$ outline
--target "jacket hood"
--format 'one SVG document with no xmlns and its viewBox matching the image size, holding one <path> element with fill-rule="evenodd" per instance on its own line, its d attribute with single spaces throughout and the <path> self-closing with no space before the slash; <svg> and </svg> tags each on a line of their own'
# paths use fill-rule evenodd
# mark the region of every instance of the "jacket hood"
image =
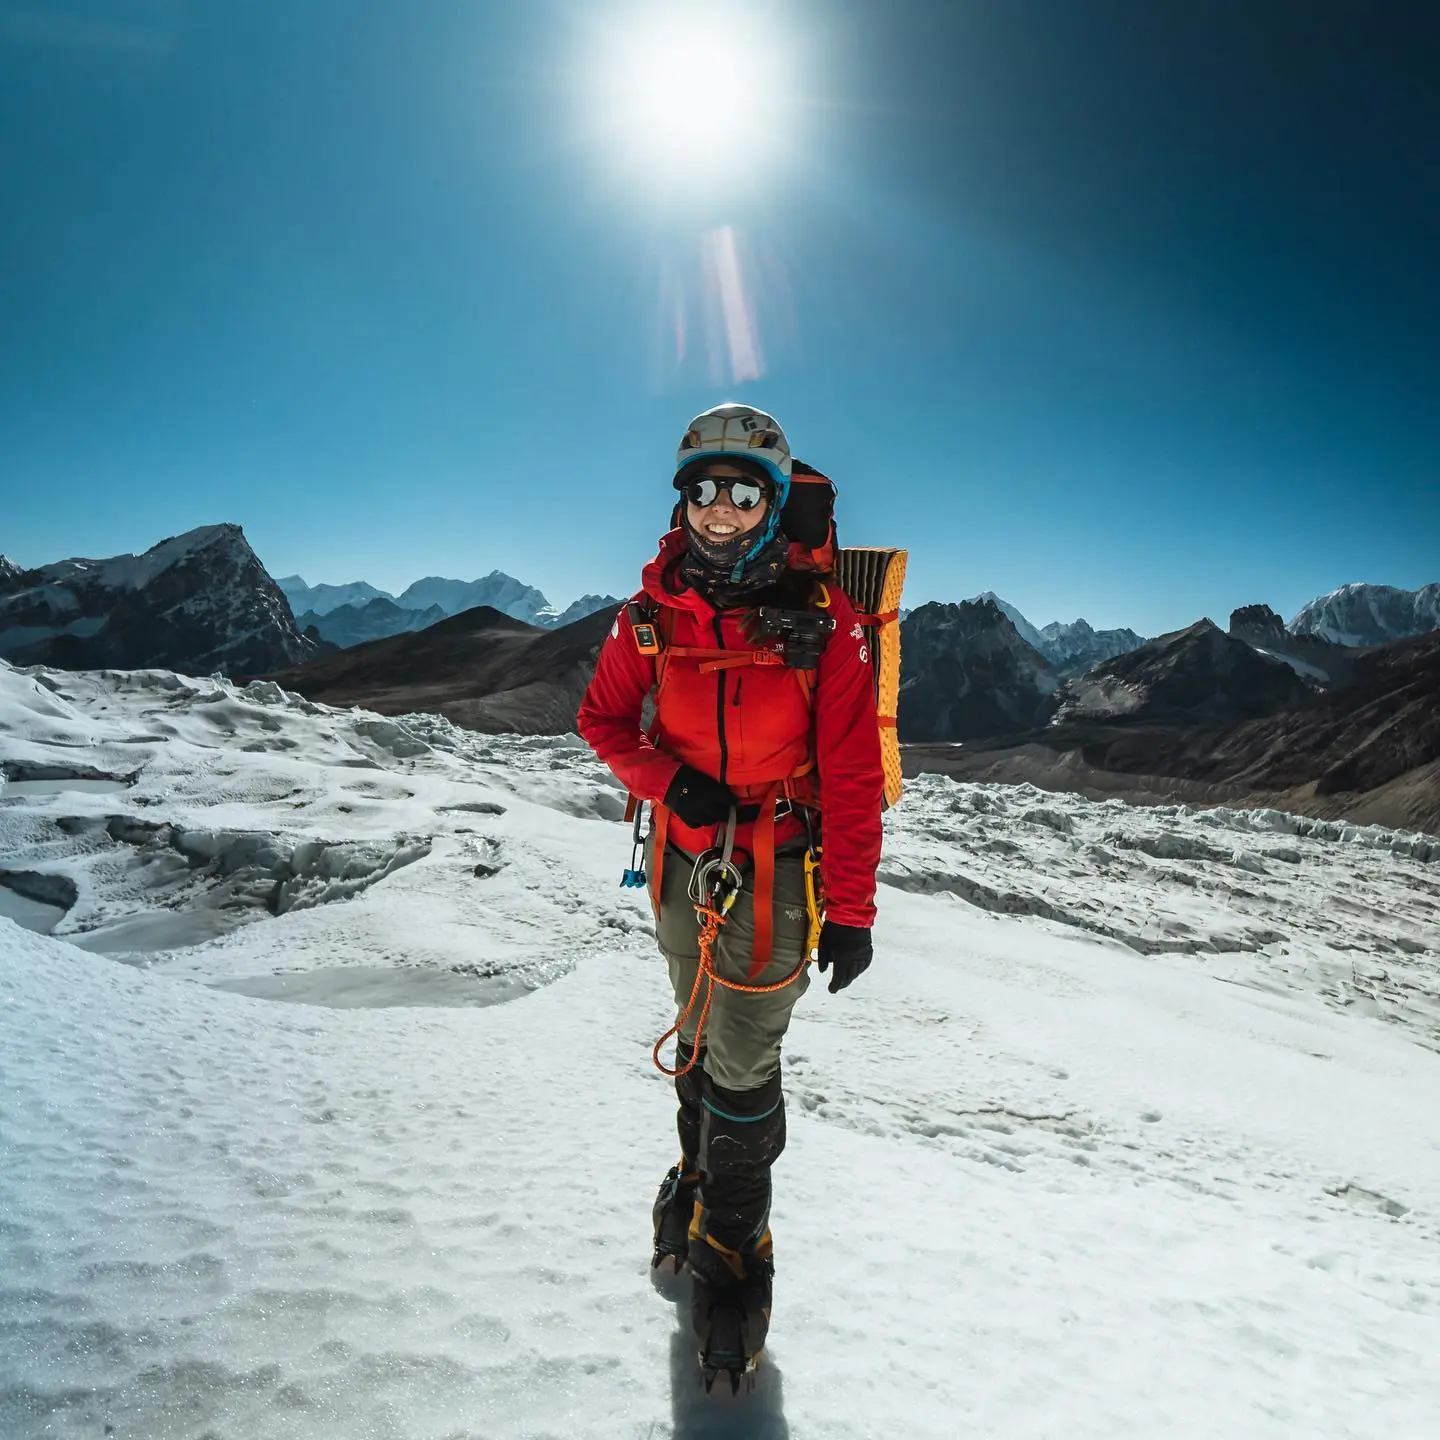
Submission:
<svg viewBox="0 0 1440 1440">
<path fill-rule="evenodd" d="M 703 617 L 712 616 L 716 611 L 709 601 L 682 581 L 677 574 L 678 565 L 688 551 L 688 538 L 683 528 L 676 527 L 661 537 L 658 554 L 644 568 L 642 575 L 642 588 L 646 594 L 658 602 L 676 609 L 689 611 Z"/>
</svg>

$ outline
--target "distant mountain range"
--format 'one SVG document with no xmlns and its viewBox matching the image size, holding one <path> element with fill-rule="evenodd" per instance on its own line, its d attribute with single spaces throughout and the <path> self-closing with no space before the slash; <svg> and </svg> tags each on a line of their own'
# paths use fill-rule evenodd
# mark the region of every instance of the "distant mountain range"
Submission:
<svg viewBox="0 0 1440 1440">
<path fill-rule="evenodd" d="M 1359 583 L 1346 585 L 1306 604 L 1286 626 L 1269 606 L 1245 607 L 1245 611 L 1264 610 L 1273 643 L 1298 658 L 1307 653 L 1303 636 L 1349 648 L 1379 645 L 1440 629 L 1440 582 L 1411 591 L 1389 586 Z M 990 601 L 1009 618 L 1021 638 L 1048 661 L 1061 675 L 1071 675 L 1140 647 L 1144 638 L 1128 628 L 1095 631 L 1084 619 L 1035 627 L 1016 606 L 988 590 L 974 599 L 978 602 Z"/>
<path fill-rule="evenodd" d="M 1263 603 L 1235 609 L 1226 632 L 1207 619 L 1148 641 L 1129 630 L 1097 631 L 1084 620 L 1038 626 L 991 592 L 963 604 L 923 604 L 903 616 L 899 731 L 908 747 L 942 744 L 943 766 L 980 778 L 1032 779 L 1037 784 L 1173 796 L 1270 795 L 1283 781 L 1286 804 L 1423 823 L 1440 814 L 1440 714 L 1435 645 L 1440 639 L 1440 583 L 1411 592 L 1373 585 L 1348 585 L 1306 606 L 1288 626 Z M 541 593 L 501 571 L 469 583 L 430 576 L 393 598 L 365 582 L 311 588 L 296 576 L 274 582 L 235 525 L 215 525 L 166 540 L 138 556 L 66 560 L 28 571 L 0 556 L 0 659 L 65 668 L 165 668 L 194 674 L 281 675 L 286 686 L 316 698 L 391 712 L 433 708 L 474 729 L 543 732 L 567 729 L 618 599 L 588 596 L 558 614 Z"/>
<path fill-rule="evenodd" d="M 1268 714 L 1260 713 L 1259 698 L 1285 699 L 1286 666 L 1270 660 L 1256 690 L 1242 691 L 1252 718 L 1225 718 L 1225 708 L 1211 704 L 1208 718 L 1185 707 L 1171 708 L 1178 684 L 1194 686 L 1196 674 L 1209 673 L 1215 685 L 1198 696 L 1212 701 L 1248 664 L 1220 641 L 1243 644 L 1205 622 L 1145 647 L 1150 653 L 1130 676 L 1140 702 L 1127 713 L 1071 710 L 1043 729 L 957 744 L 906 746 L 905 773 L 940 772 L 961 780 L 1036 786 L 1137 803 L 1177 803 L 1273 808 L 1300 814 L 1440 833 L 1440 631 L 1352 651 L 1343 678 L 1329 687 L 1311 689 Z M 1095 671 L 1080 684 L 1097 683 Z"/>
<path fill-rule="evenodd" d="M 1137 648 L 1144 638 L 1130 629 L 1094 630 L 1084 618 L 1068 623 L 1052 622 L 1038 629 L 1015 607 L 992 592 L 987 591 L 976 597 L 974 603 L 990 602 L 1010 620 L 1020 637 L 1062 675 L 1077 673 L 1098 662 Z"/>
<path fill-rule="evenodd" d="M 313 631 L 322 639 L 343 648 L 425 628 L 449 616 L 483 606 L 540 628 L 558 629 L 598 611 L 619 607 L 619 597 L 585 595 L 562 611 L 553 607 L 542 592 L 497 569 L 484 578 L 466 582 L 431 575 L 413 583 L 397 597 L 362 581 L 339 585 L 309 585 L 297 574 L 276 581 L 288 599 L 301 631 Z"/>
<path fill-rule="evenodd" d="M 1366 646 L 1346 645 L 1311 631 L 1286 627 L 1270 606 L 1251 605 L 1233 611 L 1228 634 L 1206 618 L 1063 678 L 993 598 L 957 606 L 921 606 L 902 622 L 901 736 L 907 773 L 934 770 L 968 780 L 1029 784 L 1145 803 L 1176 800 L 1280 808 L 1319 816 L 1440 831 L 1440 627 Z M 1352 586 L 1306 607 L 1319 628 L 1348 637 L 1427 624 L 1426 591 L 1384 593 L 1382 587 Z"/>
</svg>

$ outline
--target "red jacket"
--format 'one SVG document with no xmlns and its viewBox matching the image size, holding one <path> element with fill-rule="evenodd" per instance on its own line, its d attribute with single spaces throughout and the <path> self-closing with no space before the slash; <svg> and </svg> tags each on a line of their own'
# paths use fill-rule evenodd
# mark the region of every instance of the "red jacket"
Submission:
<svg viewBox="0 0 1440 1440">
<path fill-rule="evenodd" d="M 682 761 L 729 785 L 742 799 L 753 799 L 773 782 L 787 778 L 811 756 L 811 719 L 824 844 L 822 867 L 828 919 L 866 928 L 874 922 L 875 875 L 880 856 L 883 776 L 872 672 L 853 605 L 832 583 L 830 612 L 837 622 L 816 671 L 813 709 L 794 672 L 783 665 L 754 665 L 705 673 L 677 656 L 667 658 L 653 744 L 641 726 L 642 705 L 655 684 L 656 661 L 638 650 L 627 610 L 622 609 L 603 648 L 577 717 L 580 733 L 631 792 L 643 800 L 661 801 Z M 642 596 L 670 609 L 668 644 L 752 652 L 756 647 L 741 633 L 741 610 L 716 611 L 709 601 L 677 580 L 673 572 L 687 545 L 683 530 L 664 536 L 659 555 L 644 569 Z M 695 853 L 717 843 L 718 828 L 692 829 L 671 814 L 669 838 L 682 849 Z M 799 819 L 782 818 L 776 826 L 776 842 L 804 833 Z M 736 845 L 748 849 L 750 826 L 741 826 Z"/>
</svg>

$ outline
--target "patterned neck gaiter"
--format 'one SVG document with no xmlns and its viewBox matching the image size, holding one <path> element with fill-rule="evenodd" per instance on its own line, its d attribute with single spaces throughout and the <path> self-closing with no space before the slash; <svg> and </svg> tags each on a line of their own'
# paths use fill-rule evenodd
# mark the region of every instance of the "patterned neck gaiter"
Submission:
<svg viewBox="0 0 1440 1440">
<path fill-rule="evenodd" d="M 740 604 L 749 596 L 774 584 L 786 571 L 789 546 L 788 538 L 780 531 L 747 563 L 739 579 L 732 579 L 734 568 L 749 546 L 754 544 L 754 533 L 737 536 L 719 544 L 705 538 L 693 529 L 686 514 L 682 519 L 690 546 L 678 565 L 678 577 L 718 609 L 730 608 Z"/>
</svg>

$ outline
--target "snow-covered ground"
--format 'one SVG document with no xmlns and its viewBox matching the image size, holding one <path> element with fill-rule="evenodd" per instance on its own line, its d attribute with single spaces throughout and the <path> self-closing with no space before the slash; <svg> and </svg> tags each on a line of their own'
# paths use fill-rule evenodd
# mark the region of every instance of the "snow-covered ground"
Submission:
<svg viewBox="0 0 1440 1440">
<path fill-rule="evenodd" d="M 20 1437 L 405 1437 L 1400 1436 L 1440 1434 L 1440 841 L 1259 813 L 1146 810 L 924 776 L 889 819 L 875 967 L 838 998 L 811 987 L 786 1047 L 791 1141 L 776 1170 L 777 1295 L 771 1345 L 751 1395 L 703 1394 L 683 1313 L 683 1283 L 649 1274 L 649 1202 L 674 1152 L 672 1098 L 648 1051 L 671 1017 L 645 900 L 617 885 L 629 852 L 618 788 L 576 740 L 479 737 L 430 716 L 396 720 L 316 706 L 278 690 L 144 672 L 91 676 L 0 669 L 0 916 L 0 959 L 0 1436 Z"/>
</svg>

